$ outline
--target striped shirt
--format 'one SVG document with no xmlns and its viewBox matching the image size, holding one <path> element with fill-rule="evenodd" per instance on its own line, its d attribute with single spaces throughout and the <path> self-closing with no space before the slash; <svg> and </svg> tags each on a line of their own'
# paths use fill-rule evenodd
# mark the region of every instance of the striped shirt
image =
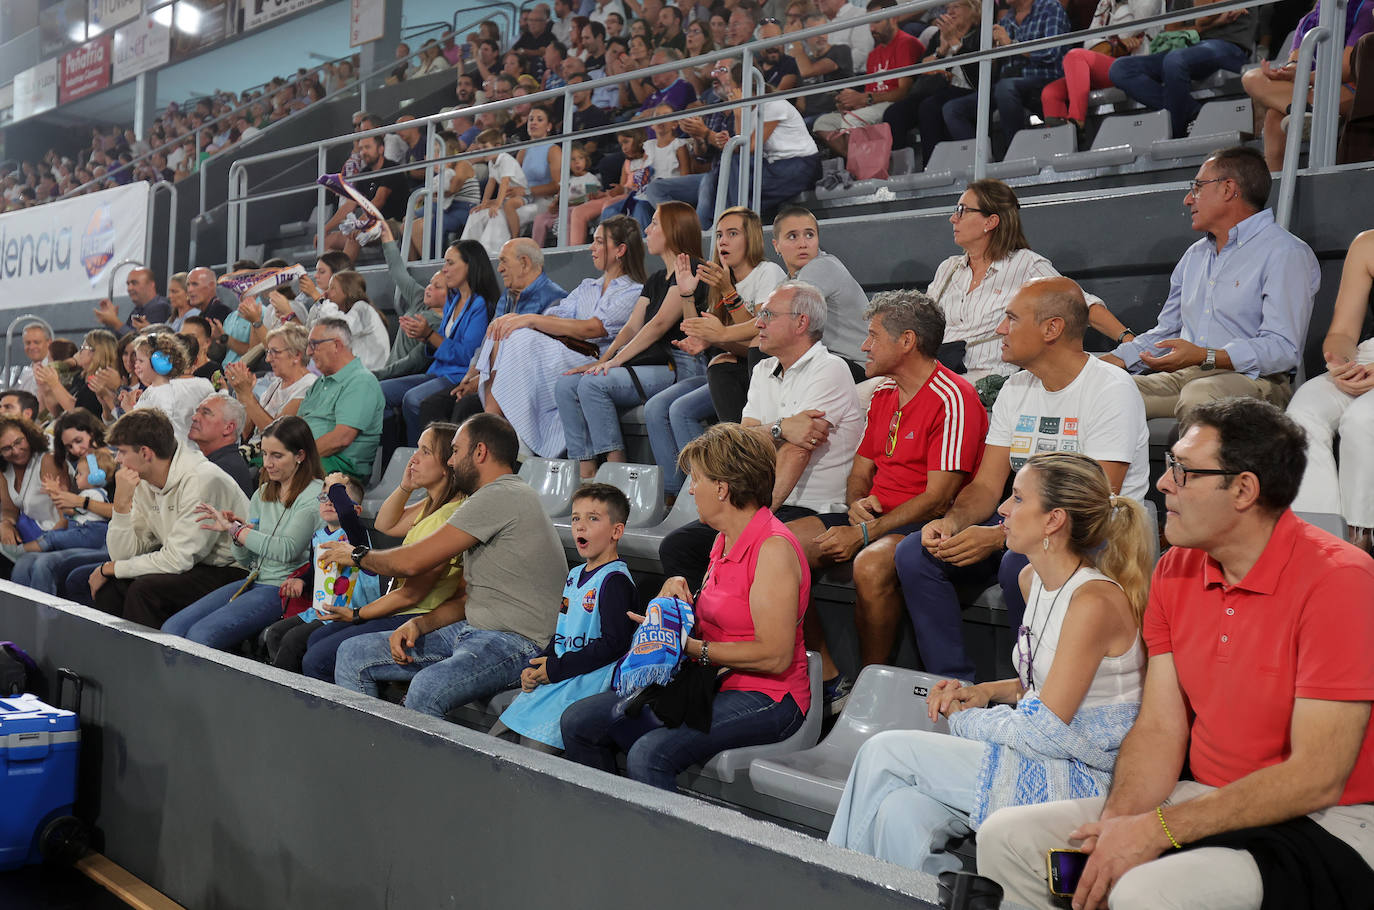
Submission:
<svg viewBox="0 0 1374 910">
<path fill-rule="evenodd" d="M 900 390 L 895 380 L 888 379 L 875 390 L 869 409 L 867 426 L 857 454 L 875 462 L 876 470 L 870 495 L 876 496 L 885 513 L 925 491 L 930 471 L 963 472 L 966 483 L 975 474 L 981 461 L 989 420 L 972 383 L 937 363 L 924 385 L 906 403 L 900 402 Z"/>
</svg>

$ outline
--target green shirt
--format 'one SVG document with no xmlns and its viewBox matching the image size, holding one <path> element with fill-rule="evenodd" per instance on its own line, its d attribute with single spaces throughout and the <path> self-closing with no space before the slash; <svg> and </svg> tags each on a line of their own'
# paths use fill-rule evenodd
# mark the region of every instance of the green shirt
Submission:
<svg viewBox="0 0 1374 910">
<path fill-rule="evenodd" d="M 311 560 L 310 547 L 313 532 L 323 523 L 319 516 L 317 496 L 323 489 L 323 481 L 315 479 L 305 486 L 288 509 L 280 501 L 268 502 L 262 499 L 261 488 L 253 494 L 249 507 L 249 520 L 252 528 L 243 535 L 243 545 L 233 544 L 234 557 L 240 564 L 258 569 L 256 583 L 279 585 L 296 569 Z"/>
<path fill-rule="evenodd" d="M 364 478 L 370 476 L 380 440 L 384 407 L 384 396 L 379 382 L 356 356 L 333 375 L 323 375 L 311 386 L 298 410 L 298 416 L 305 420 L 317 440 L 340 424 L 357 429 L 358 435 L 335 456 L 353 467 L 346 472 Z"/>
</svg>

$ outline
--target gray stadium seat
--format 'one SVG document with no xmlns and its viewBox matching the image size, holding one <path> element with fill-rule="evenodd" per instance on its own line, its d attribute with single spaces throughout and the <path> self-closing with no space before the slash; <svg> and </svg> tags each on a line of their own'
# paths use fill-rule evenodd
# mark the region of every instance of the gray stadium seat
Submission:
<svg viewBox="0 0 1374 910">
<path fill-rule="evenodd" d="M 812 748 L 782 756 L 755 759 L 750 769 L 750 781 L 757 792 L 833 815 L 838 805 L 857 751 L 872 736 L 886 730 L 923 730 L 948 733 L 948 722 L 943 718 L 932 724 L 926 713 L 926 693 L 942 678 L 911 670 L 888 666 L 871 665 L 862 670 L 838 719 L 825 740 Z"/>
<path fill-rule="evenodd" d="M 564 516 L 570 513 L 573 495 L 579 485 L 579 469 L 576 461 L 564 459 L 529 458 L 522 462 L 519 474 L 537 493 L 546 514 L 552 517 Z"/>
<path fill-rule="evenodd" d="M 1157 161 L 1209 154 L 1218 148 L 1234 146 L 1252 135 L 1254 126 L 1252 102 L 1248 97 L 1209 101 L 1203 104 L 1186 137 L 1157 140 L 1150 145 L 1150 157 Z"/>
<path fill-rule="evenodd" d="M 1153 142 L 1170 137 L 1169 113 L 1161 110 L 1112 116 L 1104 119 L 1090 149 L 1086 151 L 1060 153 L 1053 156 L 1051 167 L 1060 173 L 1094 168 L 1129 164 L 1147 154 Z"/>
<path fill-rule="evenodd" d="M 380 478 L 368 488 L 364 495 L 362 504 L 363 508 L 361 517 L 365 520 L 373 520 L 383 502 L 399 487 L 409 460 L 418 449 L 411 447 L 401 447 L 394 451 Z M 407 504 L 417 501 L 425 495 L 423 489 L 416 489 Z M 381 465 L 380 457 L 376 464 Z"/>
<path fill-rule="evenodd" d="M 889 174 L 894 177 L 917 172 L 915 152 L 912 147 L 893 149 L 891 154 Z"/>
<path fill-rule="evenodd" d="M 717 754 L 700 769 L 700 776 L 731 784 L 742 774 L 747 774 L 753 761 L 760 758 L 782 756 L 813 747 L 819 738 L 823 708 L 823 699 L 820 657 L 816 652 L 807 651 L 807 659 L 811 698 L 811 705 L 802 724 L 794 734 L 781 742 L 727 750 Z"/>
<path fill-rule="evenodd" d="M 662 471 L 657 465 L 606 462 L 596 471 L 596 482 L 611 484 L 623 491 L 630 500 L 630 514 L 626 528 L 640 528 L 653 527 L 662 523 L 666 515 Z"/>
<path fill-rule="evenodd" d="M 1334 513 L 1297 512 L 1296 515 L 1303 520 L 1343 540 L 1346 540 L 1347 526 L 1342 516 Z"/>
<path fill-rule="evenodd" d="M 679 527 L 698 519 L 698 515 L 693 498 L 684 491 L 679 496 L 664 521 L 651 527 L 627 528 L 619 543 L 618 550 L 621 556 L 631 556 L 657 562 L 660 543 L 669 533 Z"/>
<path fill-rule="evenodd" d="M 888 183 L 910 189 L 931 188 L 948 186 L 970 179 L 973 167 L 975 141 L 971 140 L 955 140 L 937 143 L 923 172 L 903 176 Z"/>
<path fill-rule="evenodd" d="M 1002 161 L 988 164 L 987 177 L 1001 179 L 1038 175 L 1044 168 L 1049 167 L 1057 154 L 1076 152 L 1076 129 L 1071 125 L 1065 124 L 1060 126 L 1040 129 L 1022 129 L 1015 134 Z"/>
</svg>

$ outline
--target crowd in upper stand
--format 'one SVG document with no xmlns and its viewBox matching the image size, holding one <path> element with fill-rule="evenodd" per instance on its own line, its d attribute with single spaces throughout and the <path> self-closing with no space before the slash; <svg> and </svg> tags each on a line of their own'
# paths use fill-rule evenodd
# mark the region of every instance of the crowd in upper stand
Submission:
<svg viewBox="0 0 1374 910">
<path fill-rule="evenodd" d="M 503 100 L 706 54 L 706 63 L 573 96 L 575 129 L 626 123 L 625 131 L 585 142 L 573 160 L 576 185 L 572 243 L 586 243 L 588 220 L 623 211 L 646 225 L 653 206 L 673 198 L 696 206 L 705 230 L 712 226 L 721 149 L 737 128 L 738 114 L 693 115 L 690 109 L 739 98 L 741 81 L 728 56 L 709 56 L 756 39 L 779 38 L 755 57 L 770 93 L 870 73 L 875 79 L 861 87 L 763 105 L 763 216 L 820 181 L 823 157 L 847 157 L 851 129 L 887 124 L 891 143 L 877 140 L 882 167 L 889 149 L 916 148 L 927 162 L 938 142 L 974 137 L 978 66 L 956 62 L 960 55 L 979 50 L 981 3 L 969 0 L 799 41 L 786 40 L 789 33 L 894 6 L 896 0 L 875 0 L 862 9 L 844 0 L 727 0 L 716 5 L 671 4 L 660 0 L 586 0 L 580 5 L 560 0 L 523 9 L 518 36 L 507 46 L 495 21 L 485 21 L 462 42 L 450 31 L 417 44 L 399 43 L 388 84 L 453 70 L 456 102 L 434 149 L 425 149 L 420 129 L 403 140 L 393 133 L 376 167 L 553 136 L 563 125 L 562 103 L 541 106 L 543 118 L 523 104 L 473 117 L 461 111 L 486 100 Z M 1168 110 L 1173 137 L 1184 137 L 1200 108 L 1192 83 L 1219 72 L 1237 73 L 1254 59 L 1263 63 L 1244 75 L 1270 169 L 1281 169 L 1298 43 L 1318 18 L 1301 0 L 1218 14 L 1166 26 L 1132 29 L 1131 22 L 1165 12 L 1165 0 L 1101 1 L 1015 0 L 997 8 L 992 44 L 1001 47 L 1084 29 L 1121 25 L 1122 31 L 1109 37 L 997 59 L 993 67 L 994 155 L 1000 158 L 1016 132 L 1034 123 L 1076 125 L 1081 149 L 1090 143 L 1089 92 L 1114 85 L 1147 109 Z M 138 180 L 183 179 L 204 160 L 356 78 L 356 60 L 342 60 L 236 97 L 226 93 L 198 102 L 189 114 L 170 109 L 142 140 L 119 128 L 98 131 L 91 150 L 74 155 L 50 151 L 40 162 L 24 161 L 0 174 L 8 206 L 21 207 L 49 200 L 94 180 L 98 189 Z M 494 252 L 500 231 L 548 240 L 561 149 L 550 143 L 444 168 L 448 205 L 440 221 L 445 232 L 462 233 L 472 211 L 496 202 L 501 224 L 487 242 Z M 1339 106 L 1349 115 L 1356 85 L 1355 48 L 1374 25 L 1374 3 L 1348 3 Z M 913 77 L 883 78 L 886 70 L 949 59 L 949 68 Z M 678 111 L 685 116 L 658 128 L 634 128 L 632 120 Z M 490 165 L 500 173 L 501 196 L 482 197 Z M 185 140 L 163 154 L 135 162 L 142 152 L 183 136 Z M 356 148 L 351 167 L 362 170 L 363 154 Z M 727 205 L 739 201 L 731 186 Z"/>
</svg>

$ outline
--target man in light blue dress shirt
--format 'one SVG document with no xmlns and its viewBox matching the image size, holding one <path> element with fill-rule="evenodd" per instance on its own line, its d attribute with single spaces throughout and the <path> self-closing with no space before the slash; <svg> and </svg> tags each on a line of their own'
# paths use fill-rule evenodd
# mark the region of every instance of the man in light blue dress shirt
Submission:
<svg viewBox="0 0 1374 910">
<path fill-rule="evenodd" d="M 1149 417 L 1181 417 L 1200 403 L 1231 396 L 1255 396 L 1284 408 L 1292 395 L 1291 374 L 1299 365 L 1320 278 L 1317 260 L 1308 245 L 1276 224 L 1272 212 L 1265 207 L 1272 181 L 1263 157 L 1253 149 L 1238 147 L 1217 151 L 1202 164 L 1183 203 L 1192 213 L 1192 228 L 1207 234 L 1188 248 L 1171 275 L 1170 292 L 1153 329 L 1123 341 L 1105 360 L 1133 371 Z"/>
</svg>

